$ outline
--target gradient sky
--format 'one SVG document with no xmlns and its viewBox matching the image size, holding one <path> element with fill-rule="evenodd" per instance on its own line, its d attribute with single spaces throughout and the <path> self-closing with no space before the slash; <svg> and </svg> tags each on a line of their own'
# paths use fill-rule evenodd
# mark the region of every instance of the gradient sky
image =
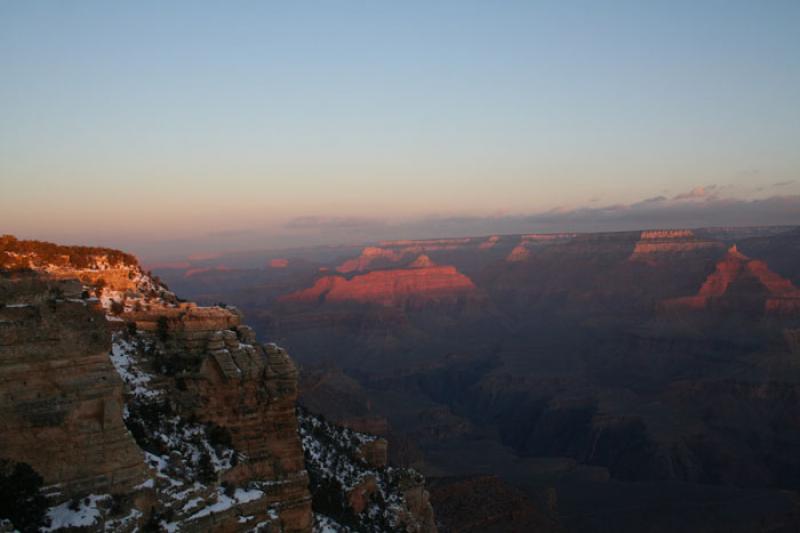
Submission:
<svg viewBox="0 0 800 533">
<path fill-rule="evenodd" d="M 480 217 L 493 232 L 491 221 L 524 220 L 519 231 L 536 231 L 538 219 L 528 214 L 582 212 L 617 206 L 638 206 L 643 199 L 662 196 L 663 209 L 684 201 L 725 202 L 727 213 L 720 223 L 737 224 L 735 205 L 796 197 L 800 192 L 800 5 L 799 1 L 529 2 L 355 2 L 37 2 L 0 0 L 0 232 L 31 238 L 115 245 L 145 254 L 181 249 L 260 247 L 425 233 L 426 222 Z M 784 219 L 800 223 L 800 202 L 789 202 Z"/>
</svg>

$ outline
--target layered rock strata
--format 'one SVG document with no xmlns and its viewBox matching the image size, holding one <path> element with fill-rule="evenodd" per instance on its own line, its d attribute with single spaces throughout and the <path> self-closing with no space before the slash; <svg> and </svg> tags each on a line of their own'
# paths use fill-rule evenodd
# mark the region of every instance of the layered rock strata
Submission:
<svg viewBox="0 0 800 533">
<path fill-rule="evenodd" d="M 192 531 L 272 530 L 299 533 L 311 531 L 312 519 L 308 482 L 294 408 L 297 396 L 297 372 L 287 353 L 274 345 L 260 346 L 236 309 L 206 308 L 180 301 L 161 284 L 144 272 L 131 256 L 114 251 L 26 242 L 4 237 L 0 247 L 0 261 L 6 270 L 0 281 L 0 440 L 4 459 L 28 463 L 45 478 L 53 506 L 49 513 L 54 526 L 129 531 L 143 526 Z M 74 497 L 86 498 L 76 506 L 63 500 Z"/>
<path fill-rule="evenodd" d="M 384 306 L 419 306 L 434 303 L 455 302 L 461 297 L 477 294 L 477 289 L 472 280 L 452 266 L 428 266 L 431 262 L 423 256 L 422 260 L 416 261 L 413 268 L 401 269 L 378 270 L 355 276 L 349 279 L 341 276 L 326 276 L 317 280 L 312 287 L 283 296 L 279 299 L 284 302 L 317 303 L 353 302 L 378 304 Z"/>
<path fill-rule="evenodd" d="M 628 261 L 649 263 L 653 263 L 666 257 L 674 258 L 678 254 L 707 250 L 717 250 L 723 248 L 723 244 L 717 241 L 698 238 L 692 230 L 651 230 L 641 232 L 640 239 L 636 243 Z"/>
<path fill-rule="evenodd" d="M 771 271 L 765 262 L 752 259 L 741 253 L 734 244 L 717 263 L 714 271 L 706 279 L 695 295 L 666 300 L 661 307 L 668 310 L 692 309 L 697 310 L 707 309 L 729 297 L 730 290 L 735 284 L 748 283 L 760 288 L 762 296 L 755 294 L 751 298 L 759 297 L 759 304 L 764 312 L 771 314 L 791 314 L 800 311 L 800 290 L 790 281 Z M 748 293 L 755 292 L 749 289 Z"/>
<path fill-rule="evenodd" d="M 518 243 L 506 257 L 506 262 L 523 262 L 529 259 L 533 251 L 538 247 L 549 244 L 564 243 L 574 238 L 576 234 L 566 233 L 558 233 L 556 234 L 527 234 L 521 236 Z"/>
<path fill-rule="evenodd" d="M 108 358 L 111 342 L 104 314 L 97 303 L 62 298 L 74 285 L 30 275 L 0 280 L 4 301 L 0 308 L 0 456 L 29 464 L 43 476 L 49 492 L 64 498 L 91 492 L 128 492 L 148 478 L 142 453 L 123 423 L 123 383 Z"/>
</svg>

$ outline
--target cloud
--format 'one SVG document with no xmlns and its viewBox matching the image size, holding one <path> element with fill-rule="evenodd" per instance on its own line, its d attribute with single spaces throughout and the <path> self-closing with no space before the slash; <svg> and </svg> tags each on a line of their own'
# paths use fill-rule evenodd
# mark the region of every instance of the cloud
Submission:
<svg viewBox="0 0 800 533">
<path fill-rule="evenodd" d="M 250 250 L 274 248 L 293 248 L 326 244 L 334 245 L 343 244 L 360 245 L 386 240 L 478 236 L 484 235 L 547 232 L 583 232 L 630 231 L 643 229 L 770 225 L 800 225 L 800 195 L 774 195 L 768 198 L 746 199 L 720 195 L 719 187 L 707 186 L 670 197 L 663 195 L 645 198 L 633 202 L 600 205 L 590 204 L 575 208 L 560 207 L 536 213 L 516 214 L 462 215 L 458 216 L 438 215 L 401 219 L 347 216 L 301 216 L 287 221 L 282 227 L 258 228 L 222 239 L 205 237 L 189 242 L 168 242 L 159 250 L 151 249 L 150 257 L 167 258 L 179 256 L 181 251 L 199 251 L 226 249 Z"/>
<path fill-rule="evenodd" d="M 225 238 L 223 239 L 241 237 L 255 234 L 257 230 L 251 229 L 234 229 L 232 230 L 223 230 L 210 232 L 206 233 L 206 237 L 217 238 Z"/>
<path fill-rule="evenodd" d="M 644 199 L 632 205 L 649 204 L 663 202 L 668 200 L 666 196 L 660 195 L 658 196 L 652 197 Z"/>
<path fill-rule="evenodd" d="M 775 183 L 772 186 L 776 188 L 784 187 L 795 183 L 795 180 L 786 180 L 788 181 L 783 181 Z"/>
<path fill-rule="evenodd" d="M 356 229 L 371 228 L 384 225 L 386 221 L 379 219 L 360 217 L 341 217 L 319 216 L 304 216 L 291 219 L 283 226 L 287 229 L 292 230 L 309 230 L 332 229 Z"/>
<path fill-rule="evenodd" d="M 710 185 L 708 186 L 699 186 L 694 188 L 690 191 L 676 195 L 673 199 L 676 200 L 687 200 L 691 199 L 704 198 L 710 195 L 717 187 L 716 185 Z"/>
<path fill-rule="evenodd" d="M 576 208 L 559 207 L 536 213 L 511 215 L 469 216 L 431 216 L 402 220 L 347 217 L 321 217 L 311 216 L 295 218 L 285 225 L 288 230 L 314 234 L 331 242 L 351 242 L 359 238 L 371 241 L 390 239 L 472 236 L 499 233 L 547 232 L 573 231 L 580 232 L 603 231 L 617 231 L 664 227 L 739 226 L 750 225 L 789 225 L 800 224 L 800 195 L 788 195 L 757 199 L 746 199 L 718 196 L 716 185 L 695 188 L 671 198 L 662 195 L 643 199 L 627 204 L 588 205 Z"/>
</svg>

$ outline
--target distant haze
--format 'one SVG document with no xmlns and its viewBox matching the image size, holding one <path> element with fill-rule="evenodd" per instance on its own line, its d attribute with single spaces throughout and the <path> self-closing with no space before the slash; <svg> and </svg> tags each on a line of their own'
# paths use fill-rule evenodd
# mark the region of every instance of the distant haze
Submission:
<svg viewBox="0 0 800 533">
<path fill-rule="evenodd" d="M 0 6 L 0 233 L 65 242 L 112 245 L 152 258 L 178 257 L 189 253 L 405 238 L 541 231 L 580 231 L 670 227 L 800 223 L 800 1 L 718 1 L 668 2 L 207 2 L 3 2 Z"/>
</svg>

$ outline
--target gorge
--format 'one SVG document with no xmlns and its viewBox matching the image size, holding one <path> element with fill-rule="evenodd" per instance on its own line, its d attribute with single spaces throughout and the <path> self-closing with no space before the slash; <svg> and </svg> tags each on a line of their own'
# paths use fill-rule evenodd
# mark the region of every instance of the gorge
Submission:
<svg viewBox="0 0 800 533">
<path fill-rule="evenodd" d="M 461 522 L 449 514 L 472 489 L 509 498 L 524 497 L 539 523 L 570 531 L 653 531 L 653 517 L 670 521 L 663 530 L 742 531 L 793 524 L 798 514 L 797 419 L 800 377 L 797 360 L 800 319 L 794 301 L 800 274 L 797 227 L 749 227 L 646 230 L 632 232 L 504 235 L 374 243 L 357 252 L 279 251 L 289 266 L 278 271 L 257 266 L 271 261 L 268 253 L 238 254 L 239 269 L 186 278 L 181 269 L 155 268 L 172 286 L 204 302 L 227 301 L 245 310 L 255 330 L 294 352 L 301 370 L 300 401 L 341 424 L 387 437 L 390 462 L 417 468 L 432 481 L 432 500 L 441 507 L 436 516 L 443 528 Z M 426 287 L 421 272 L 448 267 L 449 275 Z M 224 256 L 200 264 L 210 268 L 229 260 Z M 512 518 L 499 527 L 514 528 Z"/>
</svg>

